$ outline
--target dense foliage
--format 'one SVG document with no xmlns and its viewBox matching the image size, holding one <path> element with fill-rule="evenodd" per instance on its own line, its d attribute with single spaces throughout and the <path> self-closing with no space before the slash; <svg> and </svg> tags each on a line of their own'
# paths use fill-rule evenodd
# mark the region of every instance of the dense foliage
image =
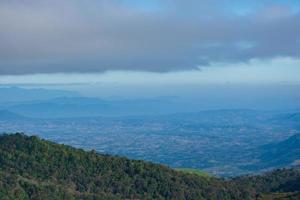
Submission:
<svg viewBox="0 0 300 200">
<path fill-rule="evenodd" d="M 204 199 L 253 199 L 262 198 L 262 193 L 289 192 L 296 195 L 299 190 L 300 174 L 299 170 L 278 170 L 262 176 L 243 177 L 227 180 L 176 171 L 164 166 L 141 161 L 99 154 L 94 151 L 87 152 L 64 145 L 60 145 L 37 138 L 33 136 L 29 137 L 22 134 L 15 134 L 13 135 L 4 135 L 0 136 L 0 199 L 71 199 L 82 199 L 86 200 L 109 199 L 195 199 L 199 200 Z"/>
</svg>

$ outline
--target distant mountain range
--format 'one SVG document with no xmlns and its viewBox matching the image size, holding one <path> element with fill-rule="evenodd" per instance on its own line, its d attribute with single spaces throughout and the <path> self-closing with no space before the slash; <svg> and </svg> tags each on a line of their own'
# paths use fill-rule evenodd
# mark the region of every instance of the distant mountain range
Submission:
<svg viewBox="0 0 300 200">
<path fill-rule="evenodd" d="M 6 105 L 2 105 L 2 109 L 6 109 L 16 113 L 32 117 L 40 118 L 79 117 L 104 116 L 148 115 L 164 114 L 168 113 L 172 113 L 186 109 L 191 110 L 187 107 L 184 108 L 177 103 L 170 99 L 163 97 L 159 98 L 147 99 L 116 100 L 105 100 L 97 98 L 77 97 L 60 97 L 58 98 L 43 100 L 30 101 L 14 103 L 10 103 Z"/>
<path fill-rule="evenodd" d="M 272 110 L 272 109 L 297 111 L 294 109 L 299 104 L 298 108 L 300 108 L 299 100 L 289 100 L 289 105 L 284 104 L 284 96 L 278 96 L 277 100 L 271 97 L 267 100 L 261 99 L 262 102 L 256 104 L 248 99 L 248 97 L 255 100 L 258 100 L 249 94 L 242 96 L 235 94 L 216 94 L 216 97 L 208 97 L 201 93 L 200 96 L 163 96 L 148 98 L 130 98 L 126 99 L 122 98 L 109 99 L 105 99 L 83 96 L 76 92 L 60 90 L 44 89 L 30 89 L 15 87 L 0 87 L 0 92 L 1 96 L 0 103 L 0 110 L 9 110 L 18 114 L 32 117 L 43 118 L 79 117 L 104 116 L 162 115 L 180 113 L 201 112 L 205 110 L 231 110 Z M 225 95 L 226 97 L 220 99 L 219 95 Z M 238 98 L 246 98 L 247 97 L 244 101 Z"/>
<path fill-rule="evenodd" d="M 300 195 L 300 171 L 295 169 L 278 170 L 258 176 L 248 176 L 225 180 L 210 176 L 205 176 L 177 171 L 164 166 L 142 161 L 130 160 L 125 158 L 99 154 L 94 151 L 86 152 L 80 149 L 76 149 L 69 146 L 61 145 L 46 141 L 33 136 L 29 137 L 22 134 L 16 134 L 12 135 L 4 135 L 0 136 L 0 199 L 17 199 L 21 200 L 30 199 L 34 200 L 45 199 L 70 200 L 76 199 L 85 200 L 150 199 L 204 200 L 208 199 L 213 200 L 266 200 L 272 197 L 283 197 L 277 199 L 284 199 L 288 196 L 292 199 L 299 199 Z"/>
<path fill-rule="evenodd" d="M 20 120 L 24 120 L 26 117 L 20 115 L 9 111 L 7 110 L 0 110 L 0 120 L 5 121 L 10 120 L 8 121 Z"/>
</svg>

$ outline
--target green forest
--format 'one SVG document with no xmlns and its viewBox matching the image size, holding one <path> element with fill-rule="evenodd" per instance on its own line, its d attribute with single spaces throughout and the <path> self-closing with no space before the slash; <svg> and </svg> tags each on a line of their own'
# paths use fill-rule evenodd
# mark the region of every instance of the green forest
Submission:
<svg viewBox="0 0 300 200">
<path fill-rule="evenodd" d="M 226 179 L 210 176 L 203 176 L 183 170 L 175 170 L 166 166 L 138 160 L 131 160 L 126 158 L 101 154 L 94 151 L 86 151 L 44 140 L 34 136 L 27 136 L 21 133 L 5 134 L 0 136 L 0 200 L 58 200 L 62 199 L 67 200 L 78 199 L 82 200 L 127 199 L 158 199 L 199 200 L 203 199 L 212 200 L 246 200 L 259 199 L 263 200 L 272 199 L 300 199 L 300 171 L 296 169 L 279 169 L 262 175 L 237 177 L 230 179 Z"/>
</svg>

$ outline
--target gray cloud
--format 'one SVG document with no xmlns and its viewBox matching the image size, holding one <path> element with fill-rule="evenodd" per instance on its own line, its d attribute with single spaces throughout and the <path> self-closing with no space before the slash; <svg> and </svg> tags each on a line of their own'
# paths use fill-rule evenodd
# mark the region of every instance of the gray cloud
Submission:
<svg viewBox="0 0 300 200">
<path fill-rule="evenodd" d="M 157 71 L 187 70 L 215 62 L 246 62 L 254 58 L 262 59 L 280 56 L 300 57 L 300 13 L 294 10 L 299 4 L 292 1 L 288 5 L 282 1 L 270 1 L 266 0 L 254 1 L 241 0 L 238 4 L 231 0 L 188 0 L 190 1 L 176 0 L 157 1 L 155 6 L 143 4 L 138 7 L 120 0 L 92 0 L 88 1 L 72 0 L 47 0 L 43 1 L 33 0 L 24 1 L 18 0 L 0 0 L 0 74 L 21 74 L 67 72 L 92 72 L 108 70 L 134 70 Z"/>
</svg>

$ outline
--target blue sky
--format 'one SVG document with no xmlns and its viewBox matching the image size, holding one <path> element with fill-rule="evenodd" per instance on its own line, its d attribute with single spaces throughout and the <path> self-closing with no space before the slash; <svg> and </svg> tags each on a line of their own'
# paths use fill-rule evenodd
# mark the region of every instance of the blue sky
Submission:
<svg viewBox="0 0 300 200">
<path fill-rule="evenodd" d="M 60 82 L 64 84 L 73 83 L 96 83 L 107 84 L 116 83 L 124 85 L 145 84 L 204 84 L 245 83 L 262 84 L 287 83 L 298 84 L 300 80 L 299 72 L 300 64 L 300 1 L 292 0 L 184 0 L 99 0 L 83 1 L 79 0 L 69 1 L 47 0 L 43 1 L 29 0 L 25 2 L 16 0 L 2 0 L 0 4 L 0 84 L 48 84 Z"/>
</svg>

